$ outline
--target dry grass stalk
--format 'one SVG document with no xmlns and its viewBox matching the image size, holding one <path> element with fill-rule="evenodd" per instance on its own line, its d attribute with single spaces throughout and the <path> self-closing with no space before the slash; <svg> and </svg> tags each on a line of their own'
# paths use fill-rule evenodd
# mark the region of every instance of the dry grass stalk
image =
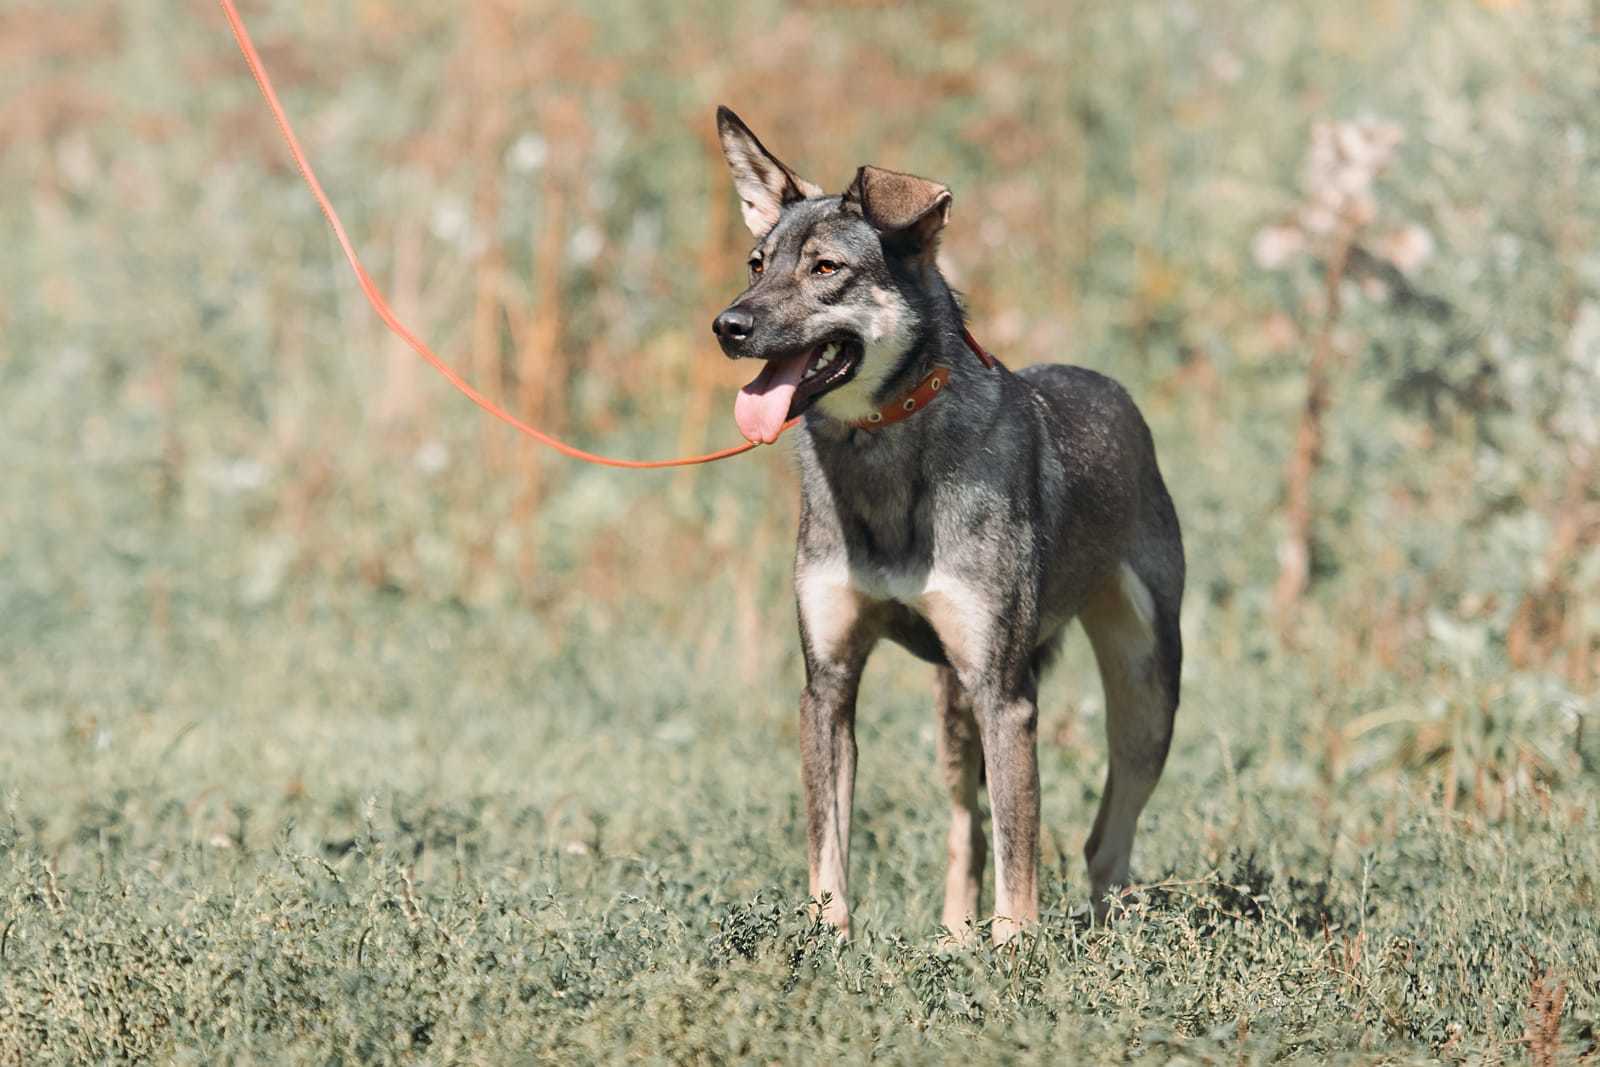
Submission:
<svg viewBox="0 0 1600 1067">
<path fill-rule="evenodd" d="M 1589 499 L 1596 478 L 1600 476 L 1600 453 L 1590 453 L 1585 460 L 1571 464 L 1561 500 L 1554 517 L 1552 533 L 1544 562 L 1544 578 L 1536 587 L 1524 593 L 1507 634 L 1507 654 L 1514 666 L 1524 669 L 1561 659 L 1567 683 L 1578 692 L 1592 691 L 1600 673 L 1600 635 L 1589 630 L 1583 609 L 1583 590 L 1574 588 L 1577 566 L 1584 554 L 1600 541 L 1600 507 Z"/>
<path fill-rule="evenodd" d="M 387 351 L 385 382 L 378 409 L 380 421 L 390 427 L 412 427 L 422 414 L 421 361 L 404 341 L 391 335 L 386 345 Z M 397 234 L 394 247 L 393 304 L 403 322 L 420 322 L 423 254 L 421 229 L 407 213 L 397 218 Z"/>
<path fill-rule="evenodd" d="M 1278 551 L 1280 570 L 1274 590 L 1273 601 L 1283 639 L 1293 645 L 1299 602 L 1309 584 L 1313 515 L 1312 482 L 1323 455 L 1325 415 L 1331 401 L 1331 371 L 1336 352 L 1334 336 L 1341 310 L 1340 291 L 1345 277 L 1354 230 L 1348 225 L 1342 225 L 1324 274 L 1325 315 L 1314 342 L 1312 356 L 1306 370 L 1306 397 L 1285 477 L 1285 534 Z"/>
<path fill-rule="evenodd" d="M 1523 1042 L 1528 1047 L 1530 1060 L 1536 1067 L 1552 1067 L 1563 1060 L 1560 1029 L 1566 994 L 1566 982 L 1557 981 L 1553 972 L 1546 970 L 1543 974 L 1534 976 L 1531 984 Z"/>
<path fill-rule="evenodd" d="M 706 236 L 700 247 L 698 267 L 703 291 L 717 292 L 726 273 L 726 259 L 730 248 L 740 247 L 729 240 L 730 228 L 729 196 L 723 182 L 724 165 L 720 147 L 709 124 L 703 124 L 701 135 L 702 158 L 707 171 Z M 677 440 L 677 448 L 680 455 L 698 451 L 704 446 L 713 400 L 719 385 L 716 359 L 704 356 L 698 358 L 690 357 L 689 364 L 689 387 Z M 699 467 L 686 467 L 677 472 L 676 481 L 679 492 L 688 492 L 698 477 Z"/>
<path fill-rule="evenodd" d="M 477 256 L 471 333 L 472 373 L 478 388 L 496 405 L 504 404 L 503 364 L 500 339 L 502 316 L 501 281 L 506 269 L 504 249 L 500 241 L 489 235 Z M 500 170 L 498 163 L 509 125 L 506 107 L 498 88 L 496 49 L 487 47 L 478 50 L 484 65 L 478 88 L 480 95 L 474 138 L 474 153 L 480 175 L 474 195 L 473 220 L 491 236 L 500 212 Z M 486 460 L 491 469 L 505 467 L 508 456 L 508 442 L 506 432 L 494 420 L 482 420 Z"/>
<path fill-rule="evenodd" d="M 1306 398 L 1285 474 L 1285 534 L 1278 551 L 1280 569 L 1272 598 L 1282 641 L 1293 646 L 1301 599 L 1309 586 L 1314 522 L 1313 480 L 1323 458 L 1324 423 L 1332 401 L 1332 376 L 1338 352 L 1335 335 L 1342 309 L 1342 294 L 1358 239 L 1377 217 L 1377 204 L 1372 189 L 1376 177 L 1386 168 L 1403 136 L 1398 126 L 1381 121 L 1318 123 L 1312 131 L 1303 180 L 1304 195 L 1292 220 L 1264 228 L 1254 241 L 1253 254 L 1260 267 L 1276 269 L 1310 250 L 1323 261 L 1321 319 L 1307 368 Z M 1423 234 L 1417 252 L 1407 251 L 1406 267 L 1419 263 L 1432 245 Z"/>
</svg>

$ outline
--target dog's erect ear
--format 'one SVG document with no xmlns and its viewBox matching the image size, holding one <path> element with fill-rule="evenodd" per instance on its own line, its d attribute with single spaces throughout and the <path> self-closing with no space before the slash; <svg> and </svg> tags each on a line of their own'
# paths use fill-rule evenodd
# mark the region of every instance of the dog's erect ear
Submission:
<svg viewBox="0 0 1600 1067">
<path fill-rule="evenodd" d="M 740 199 L 744 221 L 755 236 L 762 237 L 775 226 L 784 204 L 823 194 L 819 187 L 801 178 L 770 153 L 732 110 L 722 105 L 717 112 L 718 135 Z"/>
<path fill-rule="evenodd" d="M 935 249 L 939 233 L 948 220 L 952 195 L 946 186 L 923 178 L 870 166 L 862 166 L 844 195 L 844 204 L 858 208 L 863 217 L 889 241 L 901 244 L 918 253 L 930 253 Z"/>
</svg>

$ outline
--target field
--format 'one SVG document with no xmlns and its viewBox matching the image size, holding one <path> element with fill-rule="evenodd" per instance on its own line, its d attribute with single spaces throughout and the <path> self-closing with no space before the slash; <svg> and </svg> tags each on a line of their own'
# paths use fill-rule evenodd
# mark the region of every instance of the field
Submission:
<svg viewBox="0 0 1600 1067">
<path fill-rule="evenodd" d="M 982 340 L 1012 364 L 1069 359 L 1118 376 L 1146 410 L 1182 520 L 1190 563 L 1178 738 L 1133 856 L 1141 887 L 1108 930 L 1089 927 L 1081 853 L 1105 771 L 1101 693 L 1079 635 L 1041 698 L 1045 920 L 1004 949 L 952 945 L 938 929 L 947 806 L 934 770 L 930 670 L 894 648 L 877 653 L 862 691 L 852 941 L 840 943 L 807 916 L 795 712 L 802 672 L 788 580 L 797 496 L 786 444 L 690 473 L 619 473 L 571 464 L 492 425 L 392 339 L 367 308 L 292 168 L 215 6 L 202 0 L 22 5 L 0 7 L 0 1065 L 69 1062 L 281 1063 L 1595 1062 L 1600 1031 L 1600 13 L 1578 0 L 995 4 L 553 3 L 250 2 L 244 10 L 325 183 L 399 312 L 472 380 L 532 420 L 610 454 L 657 456 L 733 443 L 732 395 L 744 376 L 716 353 L 707 325 L 740 284 L 747 241 L 713 136 L 713 106 L 731 103 L 788 162 L 835 190 L 865 161 L 937 176 L 956 191 L 943 258 Z"/>
</svg>

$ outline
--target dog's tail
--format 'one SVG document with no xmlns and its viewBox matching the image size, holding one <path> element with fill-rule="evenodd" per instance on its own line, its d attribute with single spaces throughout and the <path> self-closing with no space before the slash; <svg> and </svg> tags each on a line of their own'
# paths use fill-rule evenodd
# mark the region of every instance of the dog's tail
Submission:
<svg viewBox="0 0 1600 1067">
<path fill-rule="evenodd" d="M 1180 527 L 1174 506 L 1159 472 L 1152 441 L 1140 495 L 1140 512 L 1130 566 L 1148 590 L 1155 609 L 1154 629 L 1157 643 L 1157 661 L 1168 700 L 1169 713 L 1175 713 L 1178 703 L 1183 651 L 1179 620 L 1186 575 L 1186 567 Z"/>
</svg>

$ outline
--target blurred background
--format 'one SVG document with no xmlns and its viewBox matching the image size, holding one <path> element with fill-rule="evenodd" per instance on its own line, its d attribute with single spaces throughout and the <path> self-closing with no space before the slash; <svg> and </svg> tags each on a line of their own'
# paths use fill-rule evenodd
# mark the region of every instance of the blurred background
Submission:
<svg viewBox="0 0 1600 1067">
<path fill-rule="evenodd" d="M 1130 386 L 1151 420 L 1187 531 L 1194 574 L 1185 623 L 1200 651 L 1349 685 L 1414 683 L 1434 671 L 1523 676 L 1554 693 L 1588 694 L 1600 669 L 1600 252 L 1600 66 L 1593 6 L 1579 2 L 1045 5 L 671 5 L 493 3 L 440 7 L 365 0 L 309 6 L 251 3 L 243 8 L 320 173 L 400 315 L 489 394 L 538 424 L 615 454 L 659 457 L 736 441 L 729 412 L 741 375 L 708 342 L 708 319 L 740 287 L 747 243 L 713 135 L 712 107 L 727 101 L 801 173 L 836 189 L 865 161 L 936 176 L 957 192 L 943 263 L 969 301 L 975 333 L 1012 364 L 1070 359 L 1113 374 Z M 68 668 L 8 696 L 51 708 L 125 705 L 130 682 L 158 703 L 193 641 L 241 621 L 304 619 L 332 600 L 419 602 L 523 619 L 544 653 L 636 626 L 656 634 L 656 654 L 714 663 L 742 686 L 793 680 L 792 608 L 784 584 L 797 495 L 783 448 L 700 471 L 637 475 L 584 468 L 518 440 L 453 394 L 369 313 L 211 4 L 11 6 L 1 23 L 0 422 L 4 436 L 0 593 L 9 674 L 56 650 Z"/>
<path fill-rule="evenodd" d="M 690 2 L 250 3 L 241 7 L 309 153 L 366 262 L 404 320 L 491 397 L 538 425 L 605 453 L 652 458 L 735 443 L 731 401 L 744 376 L 711 343 L 709 320 L 742 287 L 747 235 L 714 138 L 713 107 L 729 103 L 785 162 L 834 191 L 865 161 L 931 176 L 956 194 L 941 261 L 968 301 L 974 334 L 1009 363 L 1077 361 L 1125 382 L 1150 420 L 1189 546 L 1185 692 L 1174 798 L 1205 795 L 1223 747 L 1334 827 L 1339 796 L 1364 795 L 1370 833 L 1394 796 L 1494 825 L 1523 803 L 1551 805 L 1592 828 L 1600 657 L 1600 10 L 1589 0 L 1052 3 Z M 292 165 L 214 4 L 202 1 L 8 3 L 0 9 L 0 770 L 15 825 L 64 871 L 168 838 L 242 846 L 271 839 L 288 819 L 319 840 L 349 835 L 374 792 L 540 811 L 536 839 L 555 848 L 660 831 L 659 791 L 675 781 L 734 814 L 777 780 L 771 868 L 798 886 L 793 706 L 802 679 L 788 579 L 798 494 L 786 444 L 708 468 L 643 475 L 577 466 L 483 417 L 388 334 L 366 305 Z M 1076 785 L 1055 801 L 1060 855 L 1076 854 L 1100 779 L 1099 687 L 1080 641 L 1047 691 L 1040 736 Z M 928 741 L 926 668 L 885 650 L 866 683 L 884 762 Z M 1150 852 L 1155 868 L 1187 862 L 1188 834 Z M 1234 823 L 1219 817 L 1208 855 L 1221 855 Z"/>
</svg>

